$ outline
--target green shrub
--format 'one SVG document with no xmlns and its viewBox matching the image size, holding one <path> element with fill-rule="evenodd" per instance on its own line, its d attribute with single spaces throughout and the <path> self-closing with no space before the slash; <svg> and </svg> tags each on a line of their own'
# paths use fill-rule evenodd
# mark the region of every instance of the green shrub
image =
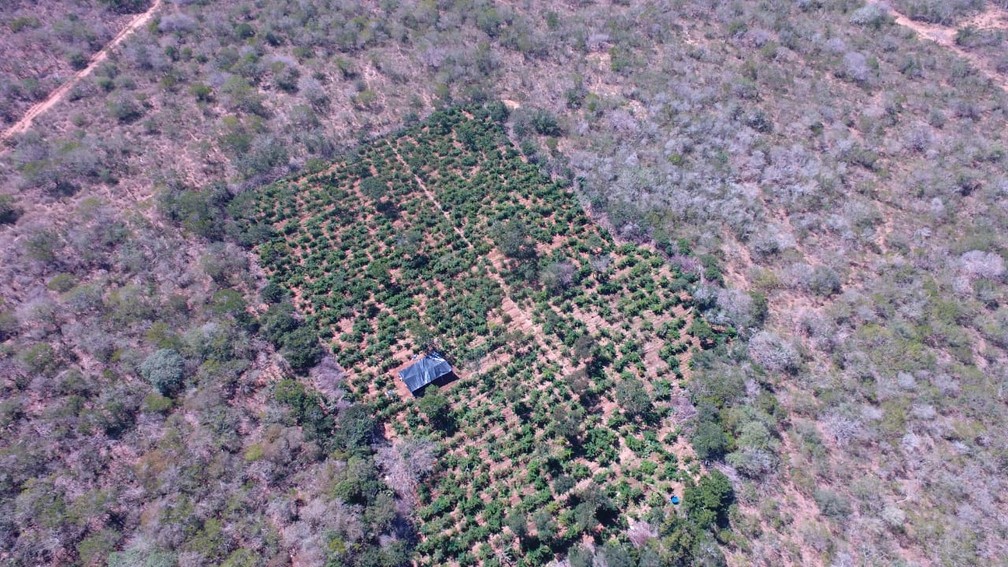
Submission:
<svg viewBox="0 0 1008 567">
<path fill-rule="evenodd" d="M 373 462 L 369 457 L 353 456 L 347 461 L 346 465 L 338 474 L 332 493 L 346 503 L 366 505 L 372 501 L 383 487 Z"/>
<path fill-rule="evenodd" d="M 689 486 L 684 490 L 683 508 L 689 518 L 700 527 L 726 527 L 728 523 L 728 508 L 734 501 L 734 492 L 728 478 L 719 471 L 715 470 L 702 477 L 696 486 Z"/>
<path fill-rule="evenodd" d="M 35 29 L 41 26 L 41 22 L 37 17 L 31 16 L 21 16 L 11 20 L 8 25 L 12 32 L 16 33 L 26 29 Z"/>
<path fill-rule="evenodd" d="M 173 406 L 173 402 L 171 398 L 155 393 L 151 393 L 144 398 L 144 410 L 149 413 L 167 413 Z"/>
<path fill-rule="evenodd" d="M 635 377 L 629 376 L 620 381 L 616 389 L 616 397 L 619 404 L 629 418 L 648 417 L 653 411 L 653 402 L 643 383 Z"/>
<path fill-rule="evenodd" d="M 197 102 L 208 103 L 213 101 L 213 91 L 211 87 L 203 83 L 193 83 L 190 88 L 190 92 Z"/>
<path fill-rule="evenodd" d="M 285 300 L 289 294 L 280 286 L 273 281 L 267 283 L 261 291 L 260 296 L 264 301 L 270 304 L 276 304 Z"/>
<path fill-rule="evenodd" d="M 72 289 L 76 284 L 76 277 L 72 274 L 64 273 L 54 275 L 47 284 L 47 288 L 58 293 L 64 293 Z"/>
<path fill-rule="evenodd" d="M 899 9 L 912 19 L 931 23 L 948 25 L 953 23 L 960 18 L 971 12 L 982 8 L 985 3 L 981 0 L 901 0 L 895 4 Z"/>
<path fill-rule="evenodd" d="M 116 531 L 112 529 L 106 528 L 89 535 L 77 544 L 77 550 L 81 563 L 87 565 L 94 565 L 98 560 L 106 558 L 115 548 L 122 536 Z"/>
<path fill-rule="evenodd" d="M 826 516 L 836 520 L 843 519 L 851 513 L 852 509 L 848 499 L 846 497 L 828 489 L 817 489 L 814 493 L 814 499 L 821 512 Z"/>
<path fill-rule="evenodd" d="M 343 451 L 350 453 L 369 451 L 374 434 L 375 422 L 368 407 L 363 405 L 354 405 L 340 411 L 335 423 L 335 430 L 332 438 Z"/>
<path fill-rule="evenodd" d="M 35 344 L 21 352 L 20 357 L 23 362 L 30 373 L 44 375 L 54 375 L 59 368 L 61 364 L 54 348 L 50 344 L 43 342 Z"/>
<path fill-rule="evenodd" d="M 238 291 L 231 289 L 221 289 L 214 293 L 210 300 L 209 306 L 214 314 L 221 315 L 228 314 L 234 316 L 244 315 L 247 307 L 243 296 Z"/>
<path fill-rule="evenodd" d="M 121 96 L 108 102 L 107 105 L 110 115 L 116 119 L 119 123 L 130 123 L 139 119 L 143 114 L 143 108 L 134 98 L 127 96 Z"/>
<path fill-rule="evenodd" d="M 58 254 L 61 250 L 62 246 L 59 235 L 51 230 L 39 230 L 25 240 L 24 245 L 25 251 L 31 259 L 47 264 L 52 264 L 56 262 L 58 258 Z"/>
<path fill-rule="evenodd" d="M 181 226 L 188 231 L 211 240 L 220 240 L 224 235 L 226 224 L 224 210 L 231 197 L 224 185 L 212 185 L 201 191 L 190 190 L 182 187 L 172 186 L 162 191 L 158 197 L 158 210 L 167 219 Z"/>
<path fill-rule="evenodd" d="M 234 30 L 234 34 L 236 38 L 241 39 L 248 39 L 254 37 L 256 34 L 256 32 L 252 25 L 246 22 L 242 22 L 235 26 Z"/>
<path fill-rule="evenodd" d="M 721 457 L 726 451 L 728 447 L 728 442 L 727 435 L 722 427 L 719 423 L 708 420 L 703 420 L 697 426 L 690 440 L 698 458 L 704 461 Z"/>
<path fill-rule="evenodd" d="M 452 424 L 452 417 L 451 406 L 442 394 L 432 385 L 427 387 L 418 402 L 418 408 L 427 418 L 432 425 L 440 429 L 448 429 Z"/>
<path fill-rule="evenodd" d="M 16 206 L 15 200 L 12 195 L 0 195 L 0 225 L 15 223 L 23 212 Z"/>
<path fill-rule="evenodd" d="M 260 333 L 267 339 L 279 346 L 283 345 L 285 336 L 299 327 L 300 323 L 294 316 L 294 310 L 293 305 L 288 302 L 272 304 L 260 318 Z"/>
<path fill-rule="evenodd" d="M 292 331 L 283 336 L 282 342 L 283 346 L 282 353 L 294 372 L 304 374 L 322 359 L 324 352 L 319 342 L 318 334 L 311 328 L 304 326 Z"/>
<path fill-rule="evenodd" d="M 151 0 L 100 0 L 101 4 L 103 5 L 109 10 L 118 14 L 126 14 L 142 12 L 149 6 Z"/>
<path fill-rule="evenodd" d="M 18 332 L 19 324 L 13 312 L 9 310 L 0 310 L 0 342 L 4 341 L 14 336 Z"/>
<path fill-rule="evenodd" d="M 535 132 L 540 135 L 551 136 L 559 136 L 564 133 L 556 117 L 548 111 L 544 110 L 537 110 L 531 115 L 530 123 Z"/>
<path fill-rule="evenodd" d="M 225 561 L 221 565 L 221 567 L 254 567 L 259 564 L 260 558 L 252 551 L 248 549 L 238 549 L 231 553 Z"/>
<path fill-rule="evenodd" d="M 810 291 L 818 295 L 829 297 L 840 292 L 842 287 L 842 282 L 839 274 L 834 270 L 826 266 L 818 266 L 812 271 L 807 285 Z"/>
<path fill-rule="evenodd" d="M 89 62 L 89 58 L 85 54 L 78 51 L 75 51 L 68 56 L 68 60 L 71 66 L 75 70 L 81 70 L 87 67 Z"/>
</svg>

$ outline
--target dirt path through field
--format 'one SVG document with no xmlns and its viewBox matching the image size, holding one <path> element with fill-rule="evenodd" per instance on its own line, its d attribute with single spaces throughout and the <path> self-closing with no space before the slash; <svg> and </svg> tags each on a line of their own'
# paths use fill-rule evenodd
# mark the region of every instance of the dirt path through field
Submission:
<svg viewBox="0 0 1008 567">
<path fill-rule="evenodd" d="M 56 89 L 43 101 L 31 107 L 24 116 L 0 135 L 0 142 L 6 141 L 15 135 L 26 131 L 31 125 L 34 119 L 57 104 L 83 79 L 92 73 L 102 61 L 106 59 L 112 50 L 121 44 L 127 38 L 150 21 L 154 14 L 159 8 L 162 0 L 155 0 L 147 11 L 138 15 L 105 46 L 92 57 L 87 67 L 74 74 L 71 78 Z"/>
<path fill-rule="evenodd" d="M 978 15 L 963 22 L 957 27 L 952 27 L 915 21 L 889 6 L 889 11 L 893 16 L 897 24 L 912 30 L 920 37 L 933 41 L 942 47 L 969 61 L 971 65 L 1003 90 L 1008 91 L 1008 79 L 996 70 L 991 63 L 963 49 L 956 44 L 955 39 L 958 30 L 967 27 L 973 27 L 979 29 L 1006 29 L 1008 20 L 1003 10 L 992 7 Z"/>
<path fill-rule="evenodd" d="M 500 274 L 503 270 L 502 259 L 498 253 L 492 253 L 487 256 L 493 268 L 490 275 L 501 287 L 504 292 L 502 307 L 507 314 L 513 319 L 514 325 L 532 335 L 538 345 L 549 360 L 559 365 L 563 372 L 568 373 L 573 370 L 573 364 L 554 349 L 547 345 L 544 340 L 545 333 L 529 314 L 510 298 L 509 287 Z M 461 240 L 471 249 L 476 249 L 465 235 L 464 231 L 456 225 L 450 214 L 445 210 L 436 196 L 426 185 L 419 175 L 414 174 L 414 178 L 425 195 L 436 208 L 450 223 Z M 400 154 L 398 148 L 393 147 L 397 159 L 411 172 L 412 168 Z"/>
</svg>

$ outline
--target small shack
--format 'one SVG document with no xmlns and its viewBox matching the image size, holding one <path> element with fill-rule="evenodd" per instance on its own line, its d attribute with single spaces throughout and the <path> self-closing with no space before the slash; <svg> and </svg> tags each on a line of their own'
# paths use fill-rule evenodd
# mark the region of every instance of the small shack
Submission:
<svg viewBox="0 0 1008 567">
<path fill-rule="evenodd" d="M 428 385 L 440 379 L 452 374 L 453 370 L 451 366 L 439 353 L 433 351 L 415 359 L 413 363 L 398 372 L 400 378 L 414 395 Z"/>
</svg>

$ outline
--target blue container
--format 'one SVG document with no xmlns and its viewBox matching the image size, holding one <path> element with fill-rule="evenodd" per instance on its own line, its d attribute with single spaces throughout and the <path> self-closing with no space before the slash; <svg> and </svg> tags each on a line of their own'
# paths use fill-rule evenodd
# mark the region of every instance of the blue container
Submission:
<svg viewBox="0 0 1008 567">
<path fill-rule="evenodd" d="M 670 502 L 675 505 L 678 505 L 680 502 L 680 500 L 678 496 L 673 495 L 673 496 L 670 497 Z"/>
</svg>

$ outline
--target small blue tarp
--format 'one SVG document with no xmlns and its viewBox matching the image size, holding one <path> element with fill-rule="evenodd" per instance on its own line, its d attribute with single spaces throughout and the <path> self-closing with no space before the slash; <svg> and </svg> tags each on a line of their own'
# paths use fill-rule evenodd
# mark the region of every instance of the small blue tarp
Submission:
<svg viewBox="0 0 1008 567">
<path fill-rule="evenodd" d="M 678 505 L 680 501 L 679 497 L 674 495 L 670 497 L 670 502 L 675 505 Z"/>
<path fill-rule="evenodd" d="M 415 393 L 436 380 L 451 373 L 452 369 L 451 365 L 437 352 L 432 352 L 419 358 L 409 366 L 399 372 L 399 376 L 411 391 L 411 393 Z"/>
</svg>

